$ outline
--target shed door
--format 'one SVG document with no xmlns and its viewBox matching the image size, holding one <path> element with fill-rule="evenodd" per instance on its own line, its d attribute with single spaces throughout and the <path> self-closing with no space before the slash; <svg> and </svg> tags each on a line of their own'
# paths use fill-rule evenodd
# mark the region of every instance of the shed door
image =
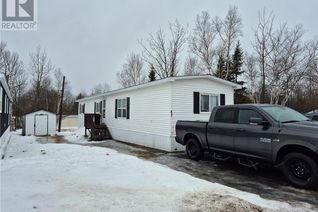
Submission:
<svg viewBox="0 0 318 212">
<path fill-rule="evenodd" d="M 35 135 L 38 136 L 48 135 L 48 114 L 36 114 L 35 117 L 35 125 L 34 123 L 35 130 L 34 128 L 35 132 Z"/>
</svg>

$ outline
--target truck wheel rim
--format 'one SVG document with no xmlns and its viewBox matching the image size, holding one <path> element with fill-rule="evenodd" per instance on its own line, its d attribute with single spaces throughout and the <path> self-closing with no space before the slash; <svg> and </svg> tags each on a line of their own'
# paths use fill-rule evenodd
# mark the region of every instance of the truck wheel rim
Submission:
<svg viewBox="0 0 318 212">
<path fill-rule="evenodd" d="M 300 159 L 293 159 L 295 160 L 290 161 L 289 165 L 289 169 L 292 174 L 297 178 L 299 179 L 306 180 L 311 177 L 311 171 L 310 167 L 308 163 Z"/>
<path fill-rule="evenodd" d="M 195 145 L 191 143 L 189 146 L 188 151 L 191 156 L 195 156 L 197 152 L 197 148 L 196 145 Z"/>
</svg>

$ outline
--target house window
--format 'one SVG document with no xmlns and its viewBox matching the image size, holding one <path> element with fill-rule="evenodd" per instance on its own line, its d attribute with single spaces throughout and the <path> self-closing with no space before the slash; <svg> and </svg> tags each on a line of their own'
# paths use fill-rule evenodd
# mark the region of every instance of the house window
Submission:
<svg viewBox="0 0 318 212">
<path fill-rule="evenodd" d="M 117 102 L 117 117 L 121 118 L 119 117 L 126 118 L 127 116 L 127 102 L 126 98 L 124 99 L 118 99 Z"/>
<path fill-rule="evenodd" d="M 97 102 L 95 104 L 95 113 L 100 113 L 100 104 L 101 103 Z"/>
<path fill-rule="evenodd" d="M 201 112 L 210 112 L 212 111 L 214 107 L 219 105 L 219 99 L 218 95 L 202 94 L 201 95 L 201 101 L 200 99 L 201 107 Z"/>
<path fill-rule="evenodd" d="M 106 100 L 103 100 L 103 110 L 102 113 L 104 119 L 106 115 Z"/>
</svg>

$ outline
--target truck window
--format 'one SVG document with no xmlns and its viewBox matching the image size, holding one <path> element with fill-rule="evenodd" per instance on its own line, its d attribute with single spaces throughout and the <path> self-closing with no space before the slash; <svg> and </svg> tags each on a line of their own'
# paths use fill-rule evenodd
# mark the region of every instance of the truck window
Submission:
<svg viewBox="0 0 318 212">
<path fill-rule="evenodd" d="M 250 117 L 251 118 L 262 118 L 263 120 L 263 117 L 257 112 L 253 110 L 249 109 L 241 109 L 239 110 L 238 119 L 238 123 L 241 124 L 249 124 Z"/>
<path fill-rule="evenodd" d="M 314 115 L 312 118 L 312 120 L 318 121 L 318 115 Z"/>
<path fill-rule="evenodd" d="M 230 123 L 234 123 L 235 121 L 235 113 L 236 109 L 232 108 L 221 108 L 217 110 L 215 115 L 214 122 Z"/>
</svg>

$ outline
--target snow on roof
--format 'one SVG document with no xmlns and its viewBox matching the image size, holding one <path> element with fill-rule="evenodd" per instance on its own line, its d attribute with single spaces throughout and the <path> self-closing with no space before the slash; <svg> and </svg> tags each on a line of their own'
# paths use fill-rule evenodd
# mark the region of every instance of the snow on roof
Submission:
<svg viewBox="0 0 318 212">
<path fill-rule="evenodd" d="M 12 98 L 11 93 L 8 86 L 6 79 L 3 73 L 0 73 L 0 80 L 1 84 L 3 87 L 10 100 L 11 102 L 12 100 Z"/>
<path fill-rule="evenodd" d="M 41 112 L 45 113 L 49 113 L 55 115 L 57 115 L 55 113 L 48 111 L 44 109 L 37 109 L 39 110 L 32 111 L 25 114 L 23 115 L 25 116 L 36 113 L 41 113 L 39 112 L 43 113 Z"/>
<path fill-rule="evenodd" d="M 88 97 L 76 100 L 76 102 L 80 102 L 87 101 L 93 99 L 95 99 L 106 96 L 123 92 L 139 89 L 154 86 L 163 84 L 169 82 L 173 82 L 178 80 L 182 80 L 201 79 L 206 79 L 224 84 L 234 88 L 235 89 L 240 89 L 242 86 L 238 84 L 210 75 L 200 75 L 198 76 L 180 76 L 170 77 L 149 82 L 134 86 L 114 90 Z"/>
</svg>

